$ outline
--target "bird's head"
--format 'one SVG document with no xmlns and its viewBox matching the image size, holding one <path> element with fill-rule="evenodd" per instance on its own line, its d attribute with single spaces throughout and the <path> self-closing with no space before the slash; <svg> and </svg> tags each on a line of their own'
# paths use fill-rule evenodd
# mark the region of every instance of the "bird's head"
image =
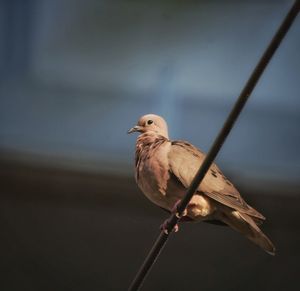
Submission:
<svg viewBox="0 0 300 291">
<path fill-rule="evenodd" d="M 168 138 L 168 129 L 166 121 L 161 117 L 157 115 L 153 114 L 149 114 L 142 116 L 138 121 L 137 125 L 129 130 L 128 129 L 128 134 L 135 132 L 146 133 L 144 132 L 150 133 L 152 132 L 163 136 L 167 138 Z"/>
</svg>

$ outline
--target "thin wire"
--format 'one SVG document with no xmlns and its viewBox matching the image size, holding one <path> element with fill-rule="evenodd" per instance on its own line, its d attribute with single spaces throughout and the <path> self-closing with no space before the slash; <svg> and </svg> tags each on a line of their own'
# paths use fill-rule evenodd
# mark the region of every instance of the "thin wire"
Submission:
<svg viewBox="0 0 300 291">
<path fill-rule="evenodd" d="M 222 146 L 249 97 L 271 58 L 289 29 L 297 15 L 300 9 L 300 0 L 296 0 L 276 33 L 258 63 L 240 94 L 232 110 L 204 160 L 187 191 L 184 197 L 178 205 L 177 209 L 179 216 L 181 215 L 199 186 L 204 177 Z M 131 284 L 128 290 L 133 291 L 139 290 L 146 277 L 169 239 L 169 235 L 177 223 L 179 219 L 174 213 L 169 217 L 167 226 L 168 234 L 162 231 L 160 233 L 153 246 Z"/>
</svg>

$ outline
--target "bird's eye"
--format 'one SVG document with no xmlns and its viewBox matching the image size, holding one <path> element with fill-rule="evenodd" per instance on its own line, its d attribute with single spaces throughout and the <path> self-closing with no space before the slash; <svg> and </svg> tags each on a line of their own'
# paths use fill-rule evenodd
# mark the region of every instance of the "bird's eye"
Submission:
<svg viewBox="0 0 300 291">
<path fill-rule="evenodd" d="M 151 125 L 153 122 L 153 120 L 148 120 L 147 123 L 149 125 Z"/>
</svg>

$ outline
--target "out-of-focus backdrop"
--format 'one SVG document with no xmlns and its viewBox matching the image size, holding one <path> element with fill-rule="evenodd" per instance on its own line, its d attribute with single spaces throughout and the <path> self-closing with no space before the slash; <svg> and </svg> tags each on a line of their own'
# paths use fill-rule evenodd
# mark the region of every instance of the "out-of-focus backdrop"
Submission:
<svg viewBox="0 0 300 291">
<path fill-rule="evenodd" d="M 250 73 L 293 2 L 289 0 L 275 1 L 178 1 L 165 1 L 27 0 L 2 0 L 0 4 L 0 223 L 0 290 L 125 290 L 155 239 L 159 226 L 166 214 L 146 200 L 136 186 L 133 178 L 134 136 L 127 136 L 126 131 L 133 126 L 141 115 L 148 113 L 161 114 L 168 122 L 172 139 L 184 139 L 207 151 Z M 268 217 L 263 228 L 277 246 L 278 255 L 270 257 L 228 228 L 202 224 L 186 224 L 170 241 L 145 284 L 144 290 L 294 290 L 299 271 L 300 219 L 300 129 L 300 18 L 298 18 L 269 65 L 217 159 L 218 164 L 238 187 L 246 200 Z"/>
</svg>

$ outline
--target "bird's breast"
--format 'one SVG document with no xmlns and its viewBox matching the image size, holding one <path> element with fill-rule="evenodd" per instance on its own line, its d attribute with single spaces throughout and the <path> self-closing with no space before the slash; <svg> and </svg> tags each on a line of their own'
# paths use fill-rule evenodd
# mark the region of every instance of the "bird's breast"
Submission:
<svg viewBox="0 0 300 291">
<path fill-rule="evenodd" d="M 148 198 L 154 203 L 162 207 L 166 207 L 166 197 L 167 181 L 169 180 L 169 176 L 168 153 L 170 149 L 170 142 L 165 139 L 161 140 L 155 140 L 152 142 L 138 141 L 136 147 L 136 163 L 135 172 L 136 181 L 139 187 Z"/>
</svg>

